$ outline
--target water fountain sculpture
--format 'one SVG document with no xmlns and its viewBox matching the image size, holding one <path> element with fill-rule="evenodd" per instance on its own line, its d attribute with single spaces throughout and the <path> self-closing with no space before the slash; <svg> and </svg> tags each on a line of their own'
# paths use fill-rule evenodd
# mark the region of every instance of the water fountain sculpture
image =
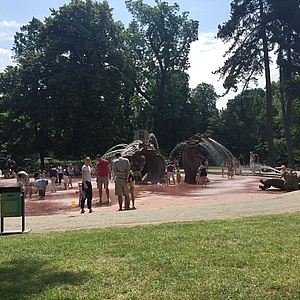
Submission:
<svg viewBox="0 0 300 300">
<path fill-rule="evenodd" d="M 300 178 L 296 172 L 290 171 L 292 172 L 287 172 L 283 174 L 280 178 L 269 178 L 265 180 L 261 179 L 260 180 L 261 185 L 258 185 L 260 189 L 264 190 L 268 189 L 272 187 L 280 189 L 280 190 L 293 191 L 300 189 Z"/>
<path fill-rule="evenodd" d="M 182 161 L 185 173 L 185 182 L 191 184 L 196 184 L 195 180 L 200 162 L 204 162 L 205 159 L 208 159 L 210 165 L 217 165 L 219 166 L 224 163 L 228 160 L 233 158 L 233 156 L 229 150 L 222 145 L 216 141 L 203 134 L 197 133 L 187 140 L 183 150 L 182 157 Z"/>
<path fill-rule="evenodd" d="M 164 176 L 165 168 L 165 163 L 164 159 L 157 148 L 154 145 L 155 143 L 150 142 L 151 135 L 149 141 L 143 142 L 139 140 L 136 140 L 129 145 L 125 144 L 121 144 L 117 145 L 110 149 L 105 153 L 103 157 L 109 160 L 114 157 L 117 152 L 121 152 L 122 156 L 127 158 L 131 161 L 132 171 L 139 169 L 141 173 L 141 179 L 136 183 L 157 183 L 162 181 Z"/>
</svg>

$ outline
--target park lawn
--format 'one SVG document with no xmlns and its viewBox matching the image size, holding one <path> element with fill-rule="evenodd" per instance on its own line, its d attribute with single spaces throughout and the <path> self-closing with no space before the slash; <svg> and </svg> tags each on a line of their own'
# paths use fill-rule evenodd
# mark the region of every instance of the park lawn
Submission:
<svg viewBox="0 0 300 300">
<path fill-rule="evenodd" d="M 189 222 L 185 223 L 173 223 L 157 225 L 74 231 L 59 233 L 0 236 L 0 299 L 111 299 L 231 299 L 300 299 L 300 213 L 246 218 L 233 220 Z"/>
</svg>

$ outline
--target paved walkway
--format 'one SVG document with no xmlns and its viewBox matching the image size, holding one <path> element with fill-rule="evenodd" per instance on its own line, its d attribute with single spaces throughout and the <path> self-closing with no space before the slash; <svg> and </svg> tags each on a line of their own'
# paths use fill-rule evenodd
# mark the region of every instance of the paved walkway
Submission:
<svg viewBox="0 0 300 300">
<path fill-rule="evenodd" d="M 288 193 L 283 193 L 272 195 L 268 195 L 255 199 L 247 199 L 239 201 L 213 202 L 206 202 L 194 205 L 171 207 L 140 209 L 132 211 L 124 211 L 120 212 L 114 211 L 97 211 L 90 214 L 79 214 L 78 210 L 69 214 L 65 214 L 42 216 L 30 216 L 26 217 L 26 230 L 31 230 L 31 233 L 44 233 L 48 232 L 111 227 L 166 223 L 167 222 L 176 222 L 206 220 L 225 219 L 239 218 L 257 215 L 264 215 L 300 211 L 300 190 Z M 5 218 L 5 231 L 21 229 L 21 218 Z"/>
</svg>

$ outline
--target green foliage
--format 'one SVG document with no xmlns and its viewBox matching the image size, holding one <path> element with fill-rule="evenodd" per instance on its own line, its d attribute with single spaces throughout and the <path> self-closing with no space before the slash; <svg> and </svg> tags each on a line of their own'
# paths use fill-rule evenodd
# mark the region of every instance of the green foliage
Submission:
<svg viewBox="0 0 300 300">
<path fill-rule="evenodd" d="M 127 141 L 131 136 L 131 129 L 129 123 L 129 100 L 132 95 L 132 86 L 126 77 L 126 66 L 124 54 L 123 26 L 113 21 L 110 7 L 107 2 L 99 3 L 92 1 L 71 1 L 71 3 L 51 12 L 51 16 L 45 19 L 45 24 L 33 18 L 31 22 L 21 28 L 21 33 L 17 33 L 15 39 L 15 58 L 19 63 L 18 71 L 19 89 L 19 100 L 12 94 L 10 90 L 6 89 L 3 100 L 13 98 L 13 109 L 17 116 L 20 127 L 29 129 L 26 136 L 27 140 L 23 141 L 23 146 L 27 147 L 31 152 L 39 152 L 42 158 L 49 151 L 62 158 L 77 157 L 84 155 L 92 155 L 105 150 L 120 141 Z M 7 150 L 17 150 L 14 145 L 21 142 L 13 138 L 11 142 L 6 142 Z M 24 126 L 20 120 L 25 120 L 28 126 Z M 23 113 L 18 114 L 19 108 Z M 4 74 L 4 78 L 10 74 Z"/>
<path fill-rule="evenodd" d="M 167 2 L 155 1 L 156 5 L 152 7 L 146 4 L 141 0 L 135 1 L 129 0 L 125 2 L 129 11 L 133 16 L 133 20 L 126 31 L 127 41 L 133 64 L 135 89 L 146 102 L 149 110 L 142 112 L 147 114 L 144 124 L 148 124 L 152 121 L 151 128 L 156 136 L 162 148 L 169 151 L 180 140 L 186 135 L 175 131 L 171 134 L 169 128 L 179 129 L 187 121 L 186 116 L 187 112 L 185 108 L 188 100 L 188 79 L 185 73 L 189 66 L 188 57 L 191 42 L 197 40 L 198 21 L 189 20 L 187 11 L 179 15 L 179 7 L 176 3 L 169 6 Z"/>
<path fill-rule="evenodd" d="M 245 87 L 266 69 L 264 38 L 268 43 L 267 51 L 275 49 L 282 78 L 278 83 L 272 85 L 273 103 L 266 102 L 271 90 L 266 89 L 267 98 L 262 89 L 244 90 L 236 97 L 228 102 L 227 108 L 219 112 L 216 108 L 217 96 L 212 85 L 201 82 L 195 89 L 189 90 L 187 70 L 189 66 L 188 56 L 191 43 L 198 38 L 198 21 L 188 19 L 188 12 L 179 13 L 179 5 L 156 0 L 153 7 L 140 0 L 127 0 L 126 5 L 133 18 L 127 29 L 121 24 L 114 21 L 108 2 L 73 0 L 56 10 L 51 10 L 51 15 L 42 22 L 35 17 L 15 34 L 14 57 L 18 65 L 14 67 L 8 67 L 0 75 L 0 123 L 1 151 L 9 153 L 14 157 L 39 153 L 41 157 L 50 155 L 63 160 L 79 159 L 86 155 L 92 156 L 99 152 L 103 153 L 112 146 L 123 142 L 127 143 L 132 140 L 134 128 L 142 127 L 156 134 L 161 151 L 167 156 L 175 145 L 185 140 L 197 132 L 205 133 L 226 146 L 235 156 L 255 149 L 260 154 L 263 160 L 267 160 L 270 139 L 274 140 L 277 160 L 286 162 L 291 155 L 291 148 L 284 148 L 289 142 L 289 134 L 296 162 L 300 161 L 300 136 L 298 122 L 300 112 L 299 99 L 300 90 L 299 77 L 300 68 L 299 5 L 298 0 L 233 0 L 231 6 L 231 19 L 219 26 L 218 37 L 224 41 L 231 43 L 224 66 L 217 71 L 224 80 L 225 89 L 237 88 L 238 83 L 244 83 Z"/>
<path fill-rule="evenodd" d="M 213 86 L 209 84 L 205 83 L 200 83 L 196 88 L 191 90 L 190 100 L 194 110 L 195 126 L 195 131 L 193 132 L 207 133 L 211 120 L 216 116 L 218 116 L 218 111 L 216 107 L 216 103 L 218 96 L 215 91 Z"/>
</svg>

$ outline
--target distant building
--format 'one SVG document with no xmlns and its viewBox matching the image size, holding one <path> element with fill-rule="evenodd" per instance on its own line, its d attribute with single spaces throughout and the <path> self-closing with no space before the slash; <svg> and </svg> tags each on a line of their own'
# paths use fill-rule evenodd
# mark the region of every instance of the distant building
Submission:
<svg viewBox="0 0 300 300">
<path fill-rule="evenodd" d="M 137 129 L 134 133 L 134 140 L 140 140 L 144 142 L 148 140 L 149 138 L 149 132 L 147 130 L 143 129 Z"/>
</svg>

